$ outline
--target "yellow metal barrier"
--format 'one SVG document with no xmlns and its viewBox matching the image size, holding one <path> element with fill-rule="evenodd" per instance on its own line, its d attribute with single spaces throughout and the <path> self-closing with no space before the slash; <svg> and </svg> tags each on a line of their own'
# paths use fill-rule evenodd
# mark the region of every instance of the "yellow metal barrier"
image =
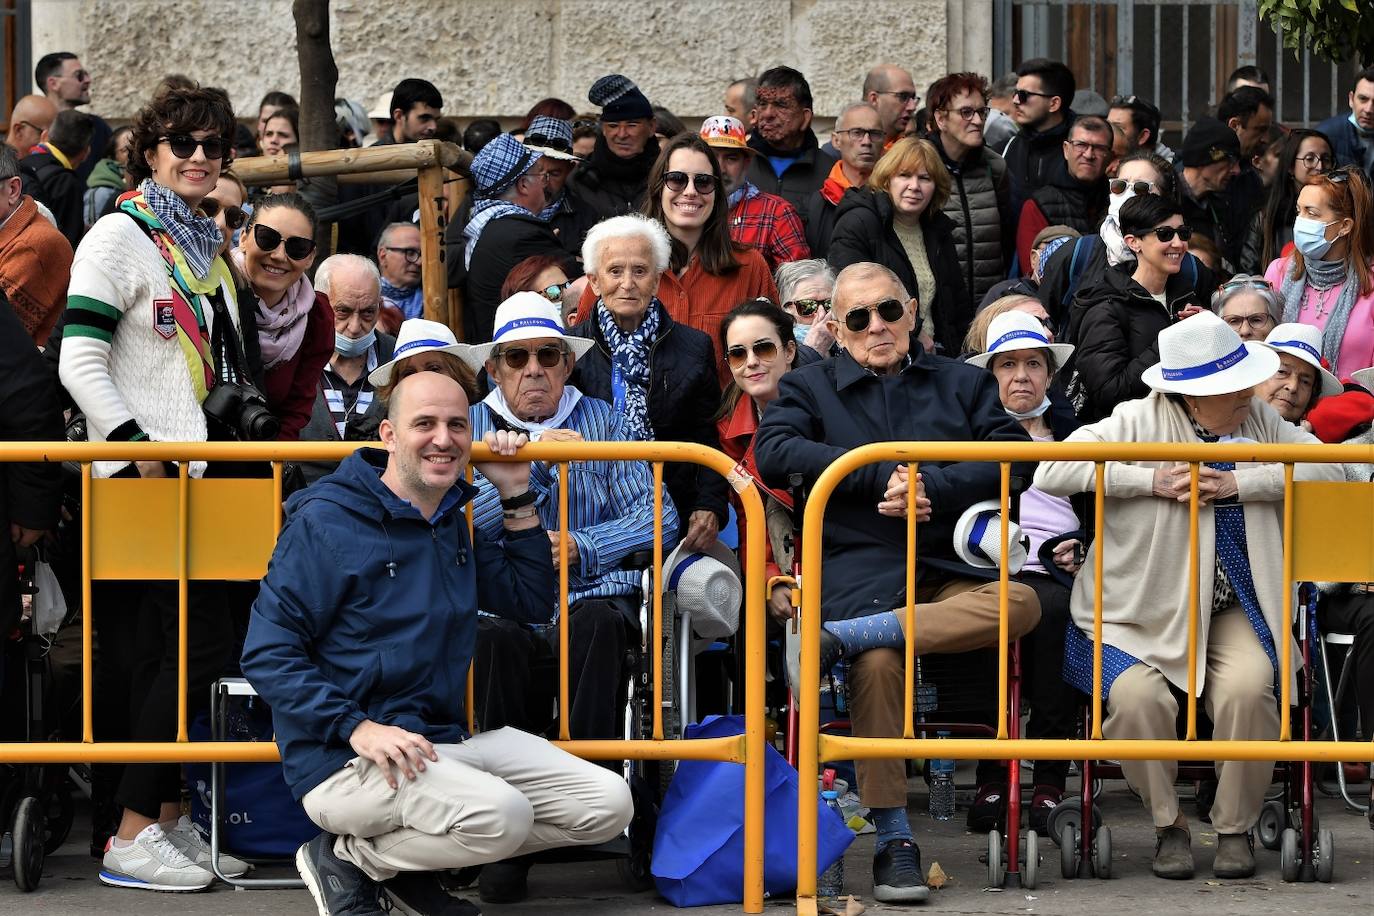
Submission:
<svg viewBox="0 0 1374 916">
<path fill-rule="evenodd" d="M 81 464 L 83 639 L 82 741 L 74 742 L 0 743 L 0 763 L 153 762 L 272 762 L 280 759 L 276 744 L 268 742 L 189 742 L 187 735 L 187 593 L 190 580 L 259 579 L 265 572 L 281 523 L 282 465 L 288 461 L 341 460 L 359 447 L 360 443 L 0 443 L 0 462 L 72 461 Z M 758 490 L 752 481 L 735 473 L 735 461 L 717 451 L 691 443 L 639 442 L 531 443 L 514 460 L 493 456 L 484 445 L 474 443 L 471 461 L 530 460 L 559 463 L 562 481 L 569 481 L 568 462 L 591 460 L 642 460 L 652 462 L 654 475 L 653 645 L 663 646 L 662 563 L 662 483 L 664 462 L 696 463 L 722 474 L 739 495 L 747 528 L 743 636 L 745 659 L 745 734 L 735 737 L 666 741 L 663 734 L 661 665 L 655 665 L 653 738 L 646 740 L 568 740 L 568 627 L 560 627 L 559 746 L 586 759 L 719 760 L 744 764 L 744 911 L 752 914 L 763 911 L 765 560 L 766 521 Z M 94 579 L 172 579 L 178 583 L 180 699 L 176 742 L 94 742 L 92 713 L 92 585 Z M 165 480 L 93 478 L 92 461 L 177 461 L 180 476 Z M 190 479 L 190 461 L 271 462 L 271 479 Z M 568 619 L 567 538 L 563 538 L 560 580 L 561 620 Z M 560 525 L 566 531 L 569 492 L 560 490 Z M 473 689 L 468 681 L 468 710 L 471 723 Z M 224 537 L 226 522 L 234 525 L 233 537 Z"/>
<path fill-rule="evenodd" d="M 1284 464 L 1284 618 L 1291 621 L 1294 584 L 1299 581 L 1374 581 L 1374 483 L 1293 482 L 1293 463 L 1374 463 L 1374 446 L 1312 445 L 1125 443 L 1022 443 L 888 442 L 856 448 L 831 464 L 813 485 L 806 508 L 802 538 L 802 595 L 800 719 L 798 738 L 799 785 L 815 787 L 822 761 L 853 759 L 906 759 L 936 756 L 960 759 L 1047 759 L 1306 760 L 1328 762 L 1369 759 L 1371 742 L 1291 742 L 1289 695 L 1293 667 L 1290 638 L 1281 638 L 1281 736 L 1275 741 L 1197 741 L 1196 654 L 1199 597 L 1198 487 L 1200 463 L 1211 461 Z M 1095 467 L 1094 531 L 1104 531 L 1105 463 L 1113 461 L 1186 461 L 1191 468 L 1189 563 L 1190 580 L 1189 681 L 1186 740 L 1110 740 L 1102 738 L 1102 550 L 1095 551 L 1093 726 L 1090 739 L 1007 739 L 1008 573 L 1004 558 L 999 571 L 999 657 L 997 738 L 914 738 L 914 661 L 918 639 L 915 611 L 916 532 L 915 487 L 909 489 L 907 518 L 906 689 L 903 738 L 863 738 L 819 733 L 819 672 L 824 514 L 836 488 L 852 471 L 869 464 L 893 460 L 906 463 L 913 480 L 922 461 L 976 461 L 999 463 L 1002 512 L 1001 557 L 1008 557 L 1009 480 L 1011 462 L 1092 461 Z M 817 914 L 817 809 L 815 796 L 805 790 L 799 794 L 797 912 Z M 1336 539 L 1322 521 L 1336 516 L 1345 521 Z M 1306 542 L 1293 536 L 1297 530 L 1319 534 Z"/>
</svg>

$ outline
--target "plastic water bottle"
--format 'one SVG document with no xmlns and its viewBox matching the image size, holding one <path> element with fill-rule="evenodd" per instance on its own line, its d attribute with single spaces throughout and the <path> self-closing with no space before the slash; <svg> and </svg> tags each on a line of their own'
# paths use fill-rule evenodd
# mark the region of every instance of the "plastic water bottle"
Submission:
<svg viewBox="0 0 1374 916">
<path fill-rule="evenodd" d="M 948 758 L 932 758 L 930 762 L 929 813 L 933 819 L 941 821 L 951 820 L 955 813 L 955 787 L 954 782 L 955 764 L 953 760 Z M 942 731 L 936 734 L 940 738 L 948 738 L 950 733 Z"/>
<path fill-rule="evenodd" d="M 835 862 L 820 875 L 817 886 L 817 896 L 823 898 L 838 898 L 843 894 L 844 872 L 843 854 Z M 826 806 L 835 812 L 836 816 L 843 820 L 843 817 L 838 800 L 838 792 L 832 789 L 828 789 L 821 792 Z"/>
</svg>

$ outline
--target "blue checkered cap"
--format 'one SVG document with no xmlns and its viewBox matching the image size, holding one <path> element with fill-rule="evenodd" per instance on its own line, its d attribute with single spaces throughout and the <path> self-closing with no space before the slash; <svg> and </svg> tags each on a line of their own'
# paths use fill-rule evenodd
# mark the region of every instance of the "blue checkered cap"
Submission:
<svg viewBox="0 0 1374 916">
<path fill-rule="evenodd" d="M 491 198 L 498 195 L 507 189 L 533 165 L 542 156 L 540 152 L 524 145 L 509 134 L 502 133 L 491 140 L 473 159 L 471 169 L 478 196 Z"/>
</svg>

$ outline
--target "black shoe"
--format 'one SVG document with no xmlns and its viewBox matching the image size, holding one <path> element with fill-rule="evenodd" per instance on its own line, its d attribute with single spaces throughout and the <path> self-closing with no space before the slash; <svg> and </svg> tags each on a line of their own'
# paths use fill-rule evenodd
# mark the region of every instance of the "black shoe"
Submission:
<svg viewBox="0 0 1374 916">
<path fill-rule="evenodd" d="M 966 825 L 968 830 L 978 833 L 987 833 L 995 829 L 1001 829 L 1005 821 L 1007 786 L 996 782 L 981 785 L 967 815 Z"/>
<path fill-rule="evenodd" d="M 315 901 L 320 916 L 385 916 L 380 899 L 380 885 L 371 879 L 357 867 L 338 858 L 333 851 L 335 835 L 322 833 L 297 849 L 295 860 L 299 873 Z"/>
<path fill-rule="evenodd" d="M 1034 788 L 1030 811 L 1030 827 L 1041 837 L 1049 837 L 1048 821 L 1051 814 L 1061 802 L 1063 793 L 1061 789 L 1050 786 L 1038 785 Z"/>
<path fill-rule="evenodd" d="M 823 680 L 837 662 L 844 656 L 844 646 L 840 639 L 822 626 L 820 645 L 820 675 Z"/>
<path fill-rule="evenodd" d="M 444 890 L 437 874 L 430 872 L 402 872 L 394 878 L 383 883 L 382 887 L 396 910 L 408 916 L 480 916 L 481 910 L 466 899 L 454 897 Z"/>
<path fill-rule="evenodd" d="M 503 904 L 520 902 L 527 897 L 527 876 L 530 865 L 527 859 L 511 859 L 484 865 L 478 880 L 480 899 L 486 903 Z"/>
<path fill-rule="evenodd" d="M 901 839 L 886 843 L 874 857 L 873 868 L 874 896 L 876 900 L 886 903 L 921 903 L 928 898 L 929 892 L 921 865 L 919 848 L 911 839 Z"/>
</svg>

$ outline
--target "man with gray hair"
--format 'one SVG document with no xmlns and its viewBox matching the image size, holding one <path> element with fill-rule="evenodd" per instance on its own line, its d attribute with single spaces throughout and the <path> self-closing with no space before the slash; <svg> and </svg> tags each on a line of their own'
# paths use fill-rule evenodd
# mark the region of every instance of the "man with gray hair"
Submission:
<svg viewBox="0 0 1374 916">
<path fill-rule="evenodd" d="M 835 222 L 838 204 L 845 191 L 852 187 L 863 187 L 882 153 L 885 133 L 878 110 L 868 101 L 858 101 L 845 106 L 841 111 L 833 130 L 831 142 L 838 158 L 820 188 L 808 197 L 804 211 L 807 239 L 812 255 L 822 258 L 826 254 Z"/>
<path fill-rule="evenodd" d="M 423 317 L 423 299 L 420 232 L 418 226 L 408 222 L 393 222 L 386 226 L 379 237 L 376 255 L 381 281 L 381 294 L 387 303 L 400 311 L 404 319 Z"/>
<path fill-rule="evenodd" d="M 1013 70 L 997 80 L 990 85 L 987 100 L 990 111 L 984 127 L 984 142 L 988 148 L 1001 154 L 1019 129 L 1017 123 L 1011 116 L 1018 77 Z"/>
<path fill-rule="evenodd" d="M 821 661 L 823 671 L 842 658 L 849 658 L 850 712 L 854 735 L 895 738 L 903 733 L 904 631 L 905 570 L 908 494 L 914 488 L 917 526 L 916 654 L 955 654 L 998 645 L 999 591 L 996 566 L 982 569 L 964 561 L 955 544 L 956 524 L 975 502 L 999 498 L 1000 476 L 997 463 L 921 462 L 920 473 L 908 475 L 907 465 L 889 461 L 859 468 L 842 483 L 843 498 L 832 501 L 827 513 Z M 917 306 L 894 273 L 881 265 L 861 261 L 840 272 L 833 291 L 831 328 L 842 352 L 782 376 L 779 395 L 764 414 L 754 440 L 756 463 L 767 485 L 787 486 L 793 473 L 812 486 L 830 464 L 854 448 L 881 441 L 1029 441 L 1028 435 L 1002 408 L 995 378 L 974 366 L 930 354 L 911 344 Z M 908 818 L 905 765 L 901 760 L 858 761 L 859 793 L 877 829 L 873 875 L 875 899 L 888 903 L 915 903 L 929 896 Z M 1008 628 L 1013 640 L 1033 628 L 1040 616 L 1038 599 L 1029 587 L 1013 582 L 1008 591 Z M 1011 476 L 1029 480 L 1031 467 L 1014 464 Z M 798 687 L 793 663 L 788 678 Z"/>
<path fill-rule="evenodd" d="M 393 358 L 396 339 L 375 329 L 382 304 L 381 277 L 376 266 L 366 258 L 352 254 L 335 254 L 320 263 L 315 276 L 314 288 L 329 299 L 334 314 L 335 349 L 322 374 L 310 420 L 300 434 L 301 441 L 376 441 L 380 424 L 386 413 L 386 404 L 377 396 L 367 376 L 375 369 Z M 310 485 L 336 468 L 336 462 L 303 462 L 292 467 L 299 469 L 301 485 Z"/>
</svg>

